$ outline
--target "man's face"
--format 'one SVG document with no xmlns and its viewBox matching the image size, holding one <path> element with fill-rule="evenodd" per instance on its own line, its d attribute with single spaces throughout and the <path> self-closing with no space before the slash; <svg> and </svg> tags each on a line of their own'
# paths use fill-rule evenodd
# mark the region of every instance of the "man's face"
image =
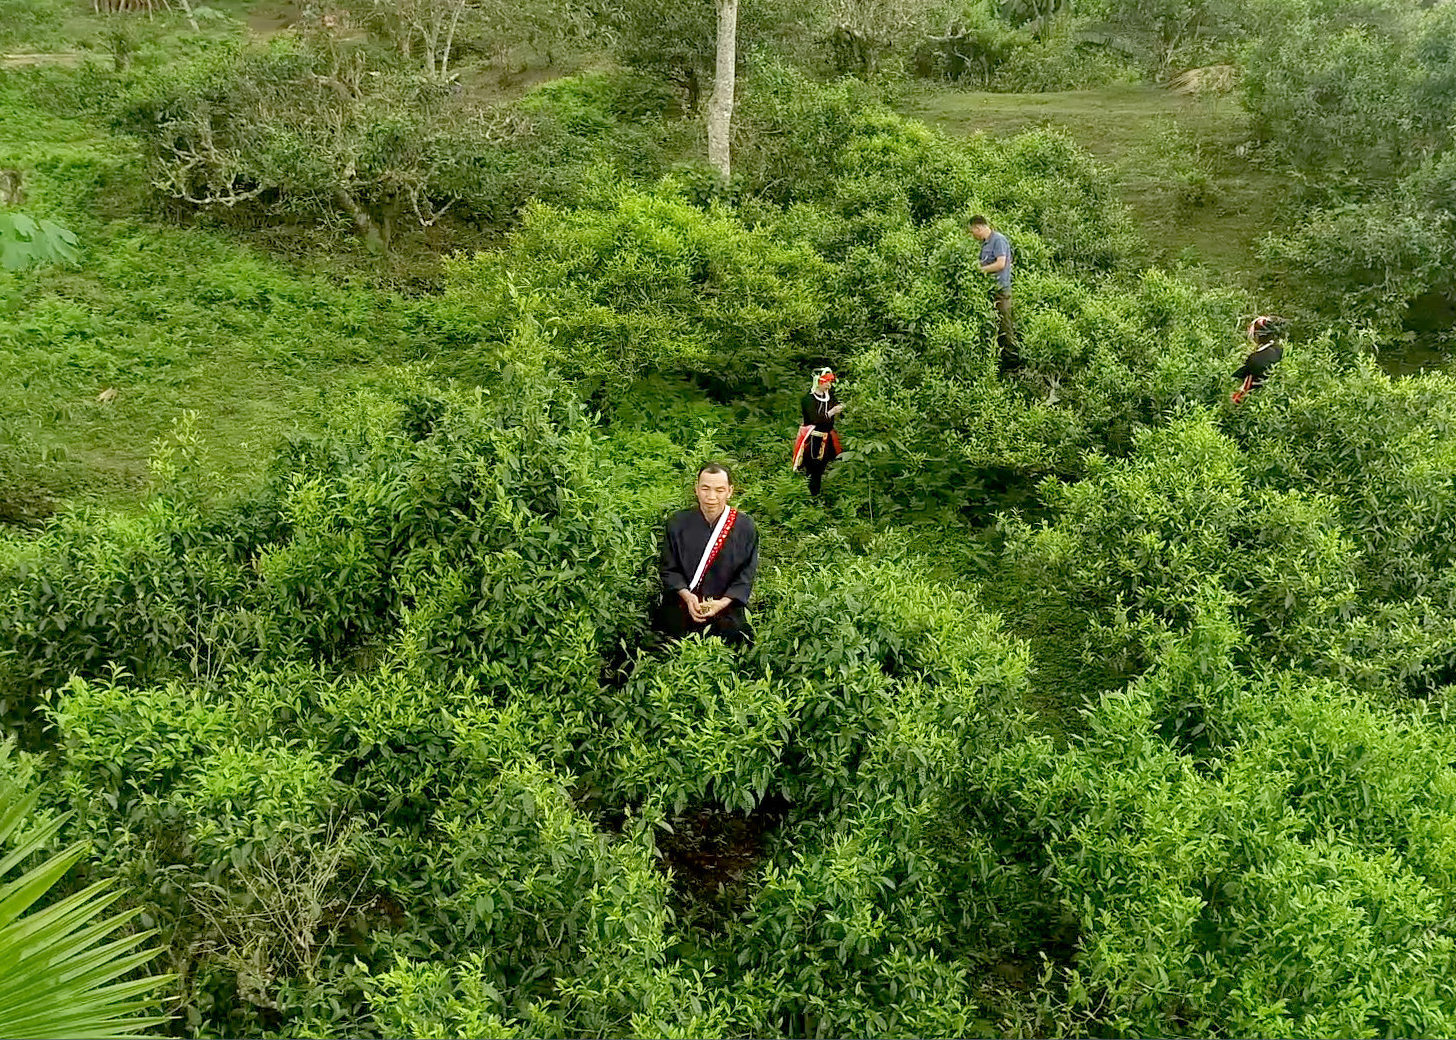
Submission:
<svg viewBox="0 0 1456 1040">
<path fill-rule="evenodd" d="M 984 242 L 991 236 L 991 227 L 987 224 L 975 224 L 970 226 L 971 234 L 978 240 Z"/>
<path fill-rule="evenodd" d="M 704 472 L 699 474 L 695 489 L 695 493 L 700 509 L 706 519 L 714 520 L 722 511 L 733 492 L 733 488 L 726 474 L 721 472 Z"/>
</svg>

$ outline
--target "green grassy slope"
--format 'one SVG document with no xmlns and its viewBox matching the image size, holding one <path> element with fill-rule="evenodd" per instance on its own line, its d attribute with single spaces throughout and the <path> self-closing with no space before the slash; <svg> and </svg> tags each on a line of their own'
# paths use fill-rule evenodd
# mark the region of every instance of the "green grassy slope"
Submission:
<svg viewBox="0 0 1456 1040">
<path fill-rule="evenodd" d="M 912 91 L 900 106 L 905 113 L 953 133 L 1011 133 L 1045 124 L 1063 129 L 1112 170 L 1159 263 L 1204 265 L 1215 280 L 1258 289 L 1267 275 L 1255 253 L 1259 240 L 1280 222 L 1292 185 L 1284 178 L 1259 168 L 1250 152 L 1247 116 L 1235 96 L 1194 98 L 1152 85 L 1119 83 L 1093 90 L 1032 94 L 985 93 L 929 88 Z"/>
<path fill-rule="evenodd" d="M 50 116 L 15 88 L 0 93 L 0 165 L 24 170 L 27 210 L 56 220 L 78 233 L 83 254 L 77 267 L 38 269 L 0 277 L 0 442 L 6 446 L 0 480 L 0 515 L 23 520 L 61 498 L 94 498 L 114 505 L 132 502 L 145 485 L 147 461 L 156 443 L 187 410 L 199 413 L 198 428 L 220 475 L 229 486 L 248 481 L 275 442 L 316 407 L 323 389 L 380 363 L 405 359 L 389 295 L 297 271 L 223 234 L 162 226 L 147 219 L 130 145 L 82 123 Z"/>
</svg>

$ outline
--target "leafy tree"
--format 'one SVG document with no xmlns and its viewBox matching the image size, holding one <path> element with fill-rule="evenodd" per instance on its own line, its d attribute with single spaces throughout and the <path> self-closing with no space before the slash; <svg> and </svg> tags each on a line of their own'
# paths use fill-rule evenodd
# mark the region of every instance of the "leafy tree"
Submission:
<svg viewBox="0 0 1456 1040">
<path fill-rule="evenodd" d="M 531 122 L 515 112 L 480 113 L 466 107 L 446 86 L 371 67 L 369 52 L 357 47 L 322 45 L 316 41 L 279 41 L 266 50 L 224 46 L 173 75 L 147 80 L 127 101 L 121 123 L 145 141 L 155 187 L 170 197 L 198 207 L 221 210 L 252 207 L 350 223 L 375 246 L 387 250 L 401 226 L 433 226 L 466 192 L 466 173 L 481 155 L 528 134 Z"/>
<path fill-rule="evenodd" d="M 1090 9 L 1082 9 L 1078 12 L 1092 20 L 1084 30 L 1084 36 L 1132 53 L 1157 77 L 1166 77 L 1179 63 L 1196 65 L 1223 50 L 1228 51 L 1237 37 L 1240 10 L 1229 0 L 1095 0 Z"/>
<path fill-rule="evenodd" d="M 1401 337 L 1409 303 L 1427 293 L 1450 299 L 1456 287 L 1451 278 L 1456 211 L 1430 199 L 1423 187 L 1435 188 L 1455 165 L 1447 155 L 1375 200 L 1310 207 L 1291 228 L 1270 234 L 1260 245 L 1261 255 L 1290 272 L 1289 279 L 1314 310 L 1374 329 L 1386 341 Z"/>
<path fill-rule="evenodd" d="M 1054 14 L 1068 10 L 1074 5 L 1068 0 L 1003 0 L 1000 6 L 1000 13 L 1013 24 L 1020 26 L 1031 25 L 1037 28 L 1044 28 Z"/>
<path fill-rule="evenodd" d="M 1456 18 L 1444 4 L 1426 10 L 1408 5 L 1334 4 L 1294 7 L 1300 14 L 1273 27 L 1248 51 L 1244 81 L 1246 103 L 1263 138 L 1311 180 L 1343 198 L 1376 193 L 1452 146 L 1451 126 L 1445 116 L 1456 94 L 1456 56 L 1451 45 Z"/>
<path fill-rule="evenodd" d="M 884 59 L 893 52 L 910 50 L 928 34 L 932 14 L 923 4 L 904 0 L 831 0 L 819 9 L 820 31 L 828 41 L 834 55 L 834 65 L 838 70 L 868 78 L 873 77 Z"/>
<path fill-rule="evenodd" d="M 367 22 L 383 30 L 383 35 L 395 43 L 404 57 L 411 57 L 417 53 L 424 66 L 425 75 L 434 80 L 444 81 L 450 78 L 452 56 L 461 30 L 469 31 L 481 13 L 478 7 L 469 0 L 410 0 L 410 2 L 371 2 L 361 10 Z"/>
<path fill-rule="evenodd" d="M 1088 480 L 1073 485 L 1047 480 L 1040 489 L 1058 517 L 1038 530 L 1017 526 L 1009 550 L 1023 583 L 1040 588 L 1049 619 L 1080 618 L 1073 626 L 1085 632 L 1083 652 L 1091 674 L 1104 681 L 1142 672 L 1150 661 L 1151 634 L 1163 626 L 1184 631 L 1213 587 L 1228 592 L 1227 608 L 1274 659 L 1312 662 L 1320 658 L 1358 600 L 1357 557 L 1332 502 L 1300 491 L 1247 491 L 1239 448 L 1216 431 L 1206 416 L 1142 435 L 1134 456 L 1122 462 L 1090 458 Z M 1092 544 L 1117 546 L 1112 552 L 1089 553 Z"/>
<path fill-rule="evenodd" d="M 737 28 L 739 0 L 715 0 L 716 8 L 715 59 L 713 89 L 709 99 L 707 117 L 708 161 L 718 172 L 721 179 L 726 183 L 731 175 L 731 157 L 730 142 L 734 109 L 737 57 Z"/>
<path fill-rule="evenodd" d="M 1305 182 L 1307 209 L 1291 227 L 1271 235 L 1264 245 L 1264 254 L 1291 271 L 1300 294 L 1325 313 L 1356 316 L 1386 338 L 1398 333 L 1407 302 L 1419 296 L 1450 297 L 1450 224 L 1456 218 L 1451 195 L 1451 156 L 1456 145 L 1446 114 L 1456 99 L 1456 56 L 1451 45 L 1456 19 L 1447 5 L 1423 9 L 1399 5 L 1330 4 L 1302 7 L 1300 16 L 1277 22 L 1249 53 L 1245 78 L 1246 103 L 1271 152 L 1286 159 Z"/>
<path fill-rule="evenodd" d="M 1408 49 L 1369 25 L 1351 26 L 1335 33 L 1327 23 L 1310 19 L 1256 45 L 1250 57 L 1243 90 L 1260 134 L 1307 176 L 1369 182 L 1401 174 L 1428 152 L 1432 134 L 1446 131 L 1442 118 L 1416 103 L 1415 86 L 1423 76 L 1420 66 L 1412 61 Z"/>
<path fill-rule="evenodd" d="M 914 71 L 919 76 L 977 83 L 994 89 L 1005 84 L 1004 74 L 1014 57 L 1018 65 L 1027 58 L 1033 38 L 1028 30 L 1014 27 L 1035 16 L 1003 7 L 1000 14 L 989 0 L 973 0 L 964 3 L 954 2 L 928 8 L 919 14 L 925 31 L 909 41 Z"/>
<path fill-rule="evenodd" d="M 123 102 L 120 124 L 142 139 L 156 189 L 173 200 L 217 214 L 236 212 L 315 222 L 323 230 L 355 229 L 376 248 L 387 248 L 411 229 L 438 228 L 468 236 L 485 227 L 509 227 L 532 198 L 556 202 L 590 196 L 602 178 L 600 167 L 610 165 L 655 180 L 675 153 L 676 132 L 660 120 L 670 100 L 661 84 L 628 73 L 596 74 L 553 82 L 517 102 L 483 109 L 447 85 L 422 79 L 366 48 L 312 36 L 300 41 L 282 40 L 266 50 L 224 46 L 189 65 L 139 83 Z"/>
<path fill-rule="evenodd" d="M 713 82 L 717 65 L 718 0 L 621 0 L 611 15 L 618 57 L 627 65 L 664 75 L 685 92 L 688 111 L 696 111 L 706 86 Z M 735 37 L 745 45 L 736 49 L 739 62 L 746 50 L 763 46 L 801 18 L 798 0 L 738 0 Z"/>
</svg>

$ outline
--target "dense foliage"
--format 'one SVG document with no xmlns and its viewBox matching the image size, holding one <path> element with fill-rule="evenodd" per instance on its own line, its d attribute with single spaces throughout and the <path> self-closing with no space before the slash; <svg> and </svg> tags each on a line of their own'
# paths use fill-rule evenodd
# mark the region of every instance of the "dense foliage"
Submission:
<svg viewBox="0 0 1456 1040">
<path fill-rule="evenodd" d="M 1412 302 L 1417 312 L 1448 312 L 1456 295 L 1452 278 L 1456 139 L 1448 115 L 1456 99 L 1456 13 L 1448 4 L 1290 4 L 1277 23 L 1248 53 L 1245 100 L 1268 147 L 1309 181 L 1307 210 L 1293 226 L 1269 239 L 1267 253 L 1294 271 L 1300 288 L 1327 312 L 1361 318 L 1387 335 L 1400 324 Z"/>
<path fill-rule="evenodd" d="M 26 233 L 73 228 L 76 246 L 0 272 L 0 521 L 0 716 L 37 788 L 41 830 L 82 864 L 50 897 L 61 907 L 102 878 L 116 886 L 125 944 L 154 929 L 164 952 L 128 982 L 180 1036 L 436 1036 L 1449 1035 L 1456 1027 L 1456 748 L 1448 702 L 1456 674 L 1456 384 L 1442 372 L 1396 381 L 1350 349 L 1356 332 L 1304 322 L 1266 388 L 1229 405 L 1249 301 L 1151 266 L 1106 170 L 1054 130 L 954 141 L 892 112 L 878 83 L 816 80 L 786 55 L 884 68 L 930 27 L 894 4 L 823 4 L 807 44 L 767 2 L 745 16 L 788 41 L 745 58 L 733 181 L 708 175 L 671 79 L 664 33 L 700 60 L 702 9 L 656 27 L 646 2 L 607 18 L 638 71 L 596 69 L 502 100 L 452 76 L 432 29 L 449 6 L 350 7 L 366 34 L 319 22 L 260 46 L 162 14 L 108 62 L 19 71 L 0 88 L 0 166 L 24 173 Z M 1158 63 L 1215 51 L 1232 23 L 1259 26 L 1266 69 L 1245 85 L 1283 161 L 1370 187 L 1370 206 L 1442 197 L 1441 126 L 1394 138 L 1372 111 L 1364 152 L 1337 159 L 1283 46 L 1344 9 L 1114 3 Z M 649 631 L 659 527 L 707 458 L 726 459 L 765 545 L 748 649 L 694 639 L 665 646 Z M 827 362 L 840 373 L 845 447 L 816 502 L 784 463 L 808 369 Z M 1000 371 L 991 301 L 965 221 L 980 211 L 1013 239 L 1022 368 Z M 980 7 L 936 13 L 1035 46 L 1071 14 L 1034 4 L 1010 20 Z M 1435 90 L 1439 10 L 1384 72 Z M 481 4 L 462 37 L 483 53 L 499 24 Z M 1353 55 L 1377 37 L 1365 23 L 1319 42 Z M 539 6 L 566 21 L 551 46 L 596 16 L 574 5 Z"/>
</svg>

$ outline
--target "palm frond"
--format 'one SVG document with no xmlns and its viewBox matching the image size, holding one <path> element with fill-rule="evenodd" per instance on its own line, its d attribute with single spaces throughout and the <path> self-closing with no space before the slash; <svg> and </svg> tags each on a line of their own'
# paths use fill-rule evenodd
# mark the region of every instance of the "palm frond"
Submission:
<svg viewBox="0 0 1456 1040">
<path fill-rule="evenodd" d="M 152 1004 L 143 997 L 171 977 L 158 976 L 116 982 L 154 957 L 156 949 L 134 950 L 155 932 L 129 934 L 105 941 L 132 920 L 138 910 L 102 917 L 122 893 L 110 890 L 111 881 L 100 881 L 35 912 L 27 912 L 86 854 L 85 845 L 77 844 L 54 854 L 13 880 L 0 884 L 0 1036 L 87 1038 L 131 1036 L 166 1019 L 137 1016 Z M 14 745 L 0 742 L 0 790 L 8 795 L 0 812 L 0 847 L 9 842 L 36 808 L 38 793 L 21 794 L 2 772 Z M 30 828 L 0 860 L 1 878 L 44 849 L 67 819 L 66 815 Z"/>
</svg>

